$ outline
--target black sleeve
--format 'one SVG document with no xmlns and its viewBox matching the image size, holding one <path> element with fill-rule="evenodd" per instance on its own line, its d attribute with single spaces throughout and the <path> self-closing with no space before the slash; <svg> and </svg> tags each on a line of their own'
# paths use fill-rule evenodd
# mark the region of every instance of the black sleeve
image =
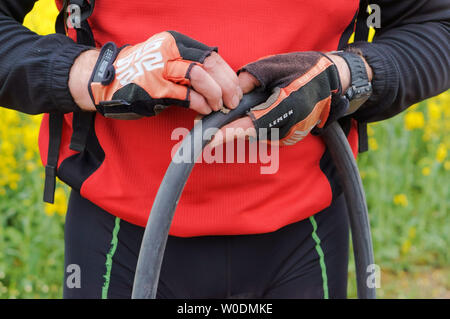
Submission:
<svg viewBox="0 0 450 319">
<path fill-rule="evenodd" d="M 33 7 L 36 0 L 0 0 L 0 105 L 5 107 L 32 114 L 55 112 L 71 112 L 80 110 L 74 101 L 68 89 L 68 82 L 69 72 L 75 58 L 82 52 L 90 48 L 90 47 L 77 44 L 65 35 L 59 34 L 40 36 L 21 25 L 25 16 Z"/>
<path fill-rule="evenodd" d="M 380 5 L 381 21 L 381 28 L 376 30 L 376 34 L 372 43 L 357 42 L 349 46 L 359 49 L 373 70 L 374 74 L 373 83 L 373 95 L 353 116 L 358 120 L 364 122 L 379 121 L 393 116 L 413 104 L 438 94 L 450 88 L 450 0 L 374 0 L 369 2 Z"/>
</svg>

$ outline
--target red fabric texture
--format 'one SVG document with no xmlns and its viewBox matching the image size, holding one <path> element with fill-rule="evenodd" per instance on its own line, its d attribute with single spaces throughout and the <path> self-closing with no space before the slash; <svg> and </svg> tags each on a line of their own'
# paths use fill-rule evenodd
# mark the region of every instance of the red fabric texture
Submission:
<svg viewBox="0 0 450 319">
<path fill-rule="evenodd" d="M 234 70 L 263 56 L 296 51 L 330 51 L 336 49 L 341 35 L 352 19 L 358 7 L 359 1 L 338 0 L 334 1 L 323 0 L 307 1 L 286 0 L 281 3 L 273 0 L 185 1 L 109 0 L 97 0 L 95 10 L 90 22 L 98 46 L 112 40 L 119 45 L 140 43 L 156 33 L 167 30 L 176 30 L 208 45 L 219 47 L 219 52 Z M 330 205 L 332 196 L 329 182 L 318 165 L 326 147 L 320 137 L 310 135 L 293 146 L 282 146 L 279 151 L 279 169 L 277 174 L 262 175 L 259 167 L 269 165 L 262 163 L 242 163 L 200 163 L 196 165 L 186 185 L 178 206 L 171 229 L 170 234 L 182 237 L 209 235 L 254 234 L 274 231 L 286 225 L 309 217 Z M 99 142 L 105 153 L 105 159 L 99 169 L 86 180 L 81 189 L 82 196 L 116 216 L 134 224 L 145 226 L 158 188 L 171 159 L 172 149 L 180 140 L 171 140 L 172 130 L 181 127 L 191 130 L 196 114 L 192 111 L 173 106 L 154 117 L 131 121 L 124 121 L 107 119 L 98 114 L 95 123 L 95 129 Z M 69 150 L 71 115 L 66 115 L 60 161 L 75 153 Z M 41 153 L 45 164 L 48 137 L 48 125 L 44 117 L 40 141 Z M 357 132 L 355 124 L 348 137 L 355 155 L 357 151 Z"/>
</svg>

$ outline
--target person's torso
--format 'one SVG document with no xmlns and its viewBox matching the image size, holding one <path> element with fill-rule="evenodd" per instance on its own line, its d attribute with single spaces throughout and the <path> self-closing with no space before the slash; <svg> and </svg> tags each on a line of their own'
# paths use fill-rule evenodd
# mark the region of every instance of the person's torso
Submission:
<svg viewBox="0 0 450 319">
<path fill-rule="evenodd" d="M 111 40 L 119 45 L 140 43 L 156 33 L 167 30 L 176 30 L 208 45 L 219 47 L 219 53 L 234 70 L 263 56 L 296 51 L 331 51 L 336 49 L 343 32 L 351 22 L 357 10 L 359 0 L 289 0 L 280 2 L 268 0 L 194 1 L 151 1 L 145 0 L 113 1 L 97 0 L 94 12 L 89 20 L 98 47 Z M 247 153 L 244 163 L 197 163 L 182 194 L 172 225 L 171 234 L 178 236 L 263 233 L 273 231 L 288 224 L 308 217 L 330 205 L 332 198 L 329 177 L 334 174 L 329 166 L 330 159 L 324 157 L 325 147 L 320 137 L 310 135 L 296 145 L 279 148 L 278 170 L 273 174 L 261 174 L 261 167 L 270 165 L 259 160 L 252 164 Z M 157 190 L 171 159 L 172 149 L 180 140 L 170 140 L 175 128 L 192 128 L 196 114 L 192 111 L 173 106 L 154 117 L 132 121 L 110 120 L 97 114 L 95 122 L 95 132 L 105 156 L 98 169 L 85 180 L 81 187 L 81 195 L 113 214 L 138 225 L 145 225 Z M 60 162 L 67 156 L 76 156 L 75 152 L 68 150 L 69 141 L 67 132 L 62 142 L 62 154 Z M 358 145 L 354 127 L 349 136 L 353 150 Z M 66 115 L 65 131 L 70 130 L 70 115 Z M 70 30 L 69 35 L 74 36 L 74 32 Z"/>
</svg>

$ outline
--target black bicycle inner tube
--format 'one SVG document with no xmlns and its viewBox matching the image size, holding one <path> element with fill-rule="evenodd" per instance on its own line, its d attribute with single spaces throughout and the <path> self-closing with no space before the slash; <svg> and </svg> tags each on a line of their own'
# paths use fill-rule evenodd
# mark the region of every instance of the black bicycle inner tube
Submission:
<svg viewBox="0 0 450 319">
<path fill-rule="evenodd" d="M 209 141 L 197 136 L 203 137 L 207 129 L 210 136 L 225 125 L 244 115 L 252 107 L 266 101 L 269 96 L 268 92 L 254 91 L 243 96 L 239 105 L 228 113 L 216 112 L 210 114 L 197 123 L 188 135 L 186 135 L 171 162 L 162 181 L 154 201 L 142 241 L 135 274 L 132 296 L 133 299 L 155 299 L 157 291 L 161 267 L 168 236 L 173 217 L 184 187 L 196 161 Z M 358 288 L 358 297 L 363 298 L 375 298 L 374 289 L 368 288 L 365 281 L 367 266 L 373 263 L 373 252 L 365 198 L 357 167 L 346 138 L 340 126 L 333 123 L 325 133 L 324 138 L 340 173 L 347 203 L 354 248 Z M 188 155 L 190 160 L 185 160 Z"/>
</svg>

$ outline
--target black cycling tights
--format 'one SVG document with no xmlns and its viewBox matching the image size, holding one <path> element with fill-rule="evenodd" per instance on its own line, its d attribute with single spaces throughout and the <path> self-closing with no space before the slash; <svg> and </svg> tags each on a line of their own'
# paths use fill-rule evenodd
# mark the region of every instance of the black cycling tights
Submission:
<svg viewBox="0 0 450 319">
<path fill-rule="evenodd" d="M 349 232 L 345 202 L 343 196 L 339 196 L 330 207 L 308 219 L 292 224 L 272 233 L 253 235 L 221 236 L 211 236 L 184 238 L 169 236 L 161 272 L 157 298 L 345 298 L 347 287 Z M 66 219 L 65 232 L 65 261 L 64 298 L 130 298 L 141 240 L 145 229 L 129 223 L 111 215 L 80 196 L 78 192 L 72 191 Z"/>
</svg>

